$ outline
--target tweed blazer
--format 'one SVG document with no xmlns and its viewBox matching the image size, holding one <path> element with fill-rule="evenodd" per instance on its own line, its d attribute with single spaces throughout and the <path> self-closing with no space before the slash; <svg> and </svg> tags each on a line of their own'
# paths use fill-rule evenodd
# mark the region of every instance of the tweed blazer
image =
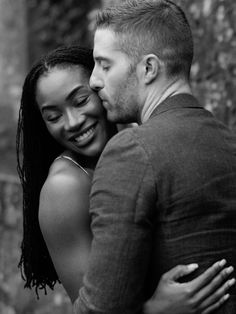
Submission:
<svg viewBox="0 0 236 314">
<path fill-rule="evenodd" d="M 200 267 L 194 276 L 199 274 L 214 262 L 223 258 L 236 268 L 236 142 L 235 137 L 226 126 L 214 118 L 212 114 L 199 105 L 193 96 L 186 94 L 180 94 L 168 98 L 157 107 L 148 121 L 140 126 L 122 131 L 112 138 L 107 145 L 98 163 L 94 176 L 91 194 L 90 210 L 92 221 L 93 240 L 88 268 L 80 294 L 75 304 L 75 313 L 131 314 L 142 313 L 142 304 L 153 292 L 162 274 L 177 264 L 199 263 Z M 230 300 L 215 313 L 236 314 L 236 290 L 232 287 Z"/>
</svg>

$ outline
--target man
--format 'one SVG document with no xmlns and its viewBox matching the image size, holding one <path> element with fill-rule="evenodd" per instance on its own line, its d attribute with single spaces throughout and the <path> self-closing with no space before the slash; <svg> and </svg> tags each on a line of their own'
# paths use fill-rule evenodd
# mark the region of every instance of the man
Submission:
<svg viewBox="0 0 236 314">
<path fill-rule="evenodd" d="M 113 9 L 107 9 L 98 16 L 94 42 L 94 54 L 95 66 L 90 81 L 91 87 L 97 91 L 103 102 L 109 120 L 115 123 L 126 123 L 137 122 L 140 126 L 120 132 L 109 142 L 102 155 L 95 171 L 91 196 L 90 210 L 92 219 L 92 229 L 94 237 L 89 266 L 77 305 L 78 313 L 140 313 L 143 300 L 143 292 L 148 297 L 152 294 L 157 283 L 163 273 L 178 264 L 199 263 L 199 273 L 224 256 L 232 265 L 236 266 L 236 144 L 235 139 L 228 129 L 219 122 L 199 104 L 192 94 L 189 82 L 189 77 L 193 54 L 193 45 L 191 31 L 185 16 L 181 9 L 171 1 L 165 0 L 148 1 L 144 0 L 130 0 Z M 236 313 L 236 291 L 233 287 L 230 299 L 217 313 Z"/>
</svg>

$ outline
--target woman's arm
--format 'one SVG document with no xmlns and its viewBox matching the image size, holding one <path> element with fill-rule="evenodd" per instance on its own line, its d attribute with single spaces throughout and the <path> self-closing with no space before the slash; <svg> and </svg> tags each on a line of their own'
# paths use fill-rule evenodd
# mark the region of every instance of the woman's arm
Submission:
<svg viewBox="0 0 236 314">
<path fill-rule="evenodd" d="M 73 303 L 78 295 L 78 291 L 82 283 L 82 277 L 85 271 L 91 242 L 91 236 L 89 226 L 89 216 L 88 212 L 89 206 L 89 195 L 91 184 L 90 178 L 78 168 L 73 167 L 72 170 L 60 171 L 50 175 L 45 183 L 41 192 L 39 211 L 39 219 L 40 227 L 58 276 Z"/>
</svg>

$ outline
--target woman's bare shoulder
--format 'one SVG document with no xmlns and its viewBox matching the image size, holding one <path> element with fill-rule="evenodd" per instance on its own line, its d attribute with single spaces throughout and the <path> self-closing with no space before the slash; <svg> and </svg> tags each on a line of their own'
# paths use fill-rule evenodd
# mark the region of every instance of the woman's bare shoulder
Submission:
<svg viewBox="0 0 236 314">
<path fill-rule="evenodd" d="M 88 215 L 89 205 L 89 194 L 91 186 L 91 178 L 81 169 L 77 166 L 66 160 L 59 159 L 54 162 L 51 167 L 47 178 L 41 190 L 40 196 L 39 213 L 40 226 L 49 229 L 51 225 L 56 226 L 57 223 L 59 228 L 61 228 L 60 223 L 65 227 L 70 226 L 76 222 L 81 221 L 81 218 L 85 219 Z"/>
<path fill-rule="evenodd" d="M 89 188 L 90 190 L 91 184 L 91 177 L 81 168 L 74 164 L 68 160 L 63 159 L 59 159 L 54 161 L 50 168 L 48 176 L 42 188 L 41 194 L 46 193 L 53 192 L 53 194 L 69 193 L 71 195 L 74 190 L 79 191 L 85 191 Z"/>
</svg>

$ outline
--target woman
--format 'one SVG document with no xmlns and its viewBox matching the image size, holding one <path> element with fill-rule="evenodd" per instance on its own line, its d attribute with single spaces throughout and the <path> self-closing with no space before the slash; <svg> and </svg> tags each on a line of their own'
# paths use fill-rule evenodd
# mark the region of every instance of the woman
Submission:
<svg viewBox="0 0 236 314">
<path fill-rule="evenodd" d="M 92 175 L 99 157 L 108 140 L 117 132 L 116 126 L 107 121 L 106 114 L 96 93 L 89 88 L 89 79 L 93 66 L 92 50 L 72 46 L 67 48 L 59 48 L 39 60 L 26 77 L 23 89 L 18 127 L 17 142 L 18 169 L 23 188 L 23 206 L 24 228 L 20 265 L 22 273 L 26 281 L 26 287 L 35 287 L 37 294 L 39 289 L 53 288 L 57 281 L 61 281 L 72 301 L 77 298 L 82 276 L 86 270 L 87 261 L 90 248 L 91 238 L 89 226 L 89 196 Z M 225 292 L 234 282 L 234 278 L 223 284 L 224 279 L 234 268 L 229 267 L 221 271 L 225 264 L 224 260 L 217 263 L 196 279 L 186 284 L 178 284 L 177 279 L 192 272 L 197 268 L 196 264 L 174 268 L 163 276 L 152 299 L 147 302 L 144 307 L 145 313 L 170 313 L 174 309 L 175 313 L 209 313 L 222 304 L 230 296 Z M 21 159 L 21 149 L 23 154 Z"/>
</svg>

